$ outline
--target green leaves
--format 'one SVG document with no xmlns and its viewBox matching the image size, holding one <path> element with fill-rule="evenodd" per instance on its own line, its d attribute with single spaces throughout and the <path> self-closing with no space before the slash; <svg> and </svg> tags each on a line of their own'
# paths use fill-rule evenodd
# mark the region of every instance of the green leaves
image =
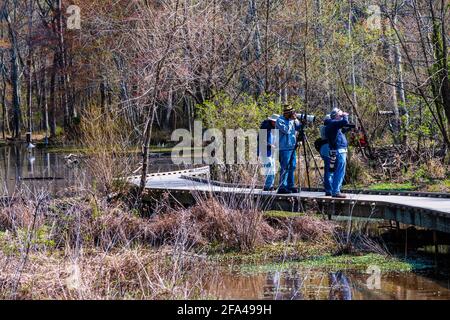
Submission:
<svg viewBox="0 0 450 320">
<path fill-rule="evenodd" d="M 217 93 L 214 98 L 196 106 L 196 113 L 198 118 L 203 121 L 204 125 L 209 128 L 226 129 L 234 129 L 241 128 L 245 130 L 252 128 L 258 128 L 261 122 L 273 113 L 281 114 L 283 109 L 281 104 L 274 95 L 268 94 L 262 95 L 257 99 L 244 93 L 239 99 L 234 99 L 229 95 L 225 93 Z M 301 111 L 301 101 L 298 99 L 291 102 L 295 109 Z"/>
</svg>

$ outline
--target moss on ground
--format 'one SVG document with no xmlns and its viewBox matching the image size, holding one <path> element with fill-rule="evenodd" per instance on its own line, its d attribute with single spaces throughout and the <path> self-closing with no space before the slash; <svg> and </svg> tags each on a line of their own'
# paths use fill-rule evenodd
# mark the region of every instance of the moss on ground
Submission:
<svg viewBox="0 0 450 320">
<path fill-rule="evenodd" d="M 430 262 L 423 260 L 406 260 L 394 257 L 380 255 L 371 253 L 363 255 L 347 255 L 335 256 L 328 254 L 299 261 L 288 261 L 280 263 L 274 263 L 258 265 L 254 264 L 242 264 L 239 271 L 244 274 L 252 274 L 279 271 L 284 271 L 297 268 L 304 269 L 318 270 L 318 269 L 332 272 L 346 270 L 364 272 L 371 266 L 376 266 L 380 268 L 382 272 L 408 272 L 427 269 L 433 267 Z"/>
<path fill-rule="evenodd" d="M 266 211 L 264 212 L 264 216 L 268 218 L 293 218 L 305 216 L 305 213 L 300 212 L 296 212 L 284 211 L 270 210 L 272 211 Z"/>
<path fill-rule="evenodd" d="M 440 192 L 438 193 L 446 192 L 450 192 L 450 179 L 446 179 L 444 180 L 435 182 L 431 184 L 427 185 L 427 191 L 432 192 Z"/>
<path fill-rule="evenodd" d="M 370 190 L 385 191 L 414 191 L 418 189 L 419 187 L 414 185 L 410 182 L 400 183 L 394 183 L 386 182 L 384 183 L 377 183 L 370 186 L 369 187 Z"/>
<path fill-rule="evenodd" d="M 427 181 L 419 183 L 406 182 L 402 183 L 382 182 L 373 184 L 368 186 L 360 185 L 355 185 L 354 188 L 359 189 L 366 189 L 380 191 L 409 191 L 432 192 L 437 192 L 439 193 L 450 192 L 450 179 L 445 179 L 441 180 L 437 179 L 431 179 Z"/>
<path fill-rule="evenodd" d="M 268 272 L 273 271 L 281 271 L 298 268 L 327 271 L 335 271 L 344 270 L 364 272 L 371 266 L 376 266 L 380 268 L 382 272 L 408 272 L 427 269 L 433 267 L 433 262 L 418 258 L 410 259 L 404 259 L 397 257 L 372 253 L 349 255 L 335 255 L 337 247 L 335 243 L 324 243 L 308 241 L 299 241 L 294 243 L 278 242 L 264 245 L 259 247 L 252 252 L 248 253 L 236 252 L 230 252 L 219 254 L 211 254 L 209 257 L 211 261 L 219 263 L 223 265 L 238 265 L 239 272 L 246 274 L 251 274 Z"/>
<path fill-rule="evenodd" d="M 290 219 L 288 218 L 308 217 L 318 219 L 323 219 L 325 215 L 315 212 L 298 212 L 286 211 L 274 210 L 264 211 L 264 217 L 267 218 Z"/>
<path fill-rule="evenodd" d="M 291 261 L 303 259 L 330 254 L 336 249 L 335 245 L 329 243 L 307 242 L 300 241 L 293 243 L 278 242 L 264 245 L 257 248 L 252 252 L 248 253 L 239 252 L 235 251 L 218 254 L 211 254 L 210 259 L 214 261 L 226 263 L 259 263 L 268 262 Z"/>
</svg>

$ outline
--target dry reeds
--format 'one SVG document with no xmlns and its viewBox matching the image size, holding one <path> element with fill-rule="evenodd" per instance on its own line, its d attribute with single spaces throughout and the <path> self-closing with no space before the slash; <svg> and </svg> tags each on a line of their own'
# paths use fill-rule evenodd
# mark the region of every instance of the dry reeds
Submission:
<svg viewBox="0 0 450 320">
<path fill-rule="evenodd" d="M 154 299 L 197 298 L 202 296 L 202 282 L 205 276 L 211 277 L 205 257 L 186 254 L 189 249 L 183 239 L 183 230 L 178 230 L 171 242 L 171 247 L 159 249 L 152 246 L 155 238 L 154 221 L 143 218 L 123 209 L 119 204 L 112 205 L 104 201 L 95 201 L 89 197 L 77 197 L 57 200 L 42 198 L 13 202 L 8 206 L 0 208 L 0 263 L 0 298 L 7 299 Z M 201 269 L 196 267 L 205 264 Z"/>
<path fill-rule="evenodd" d="M 221 204 L 213 198 L 202 201 L 190 209 L 170 212 L 158 216 L 153 220 L 152 229 L 158 238 L 167 241 L 173 240 L 181 229 L 189 227 L 188 239 L 191 246 L 204 246 L 213 243 L 220 244 L 223 250 L 239 250 L 244 252 L 253 250 L 257 246 L 275 240 L 277 236 L 276 230 L 269 225 L 263 218 L 262 212 L 255 209 L 239 209 L 230 208 Z"/>
<path fill-rule="evenodd" d="M 83 111 L 81 126 L 82 137 L 80 139 L 80 143 L 88 150 L 89 156 L 86 160 L 87 166 L 95 184 L 95 189 L 106 194 L 117 191 L 122 191 L 126 187 L 124 183 L 121 183 L 121 179 L 134 170 L 137 163 L 136 156 L 130 152 L 133 145 L 132 130 L 128 130 L 126 124 L 122 121 L 118 121 L 113 114 L 107 114 L 98 106 L 92 105 Z"/>
<path fill-rule="evenodd" d="M 67 255 L 50 255 L 43 253 L 34 253 L 31 260 L 23 271 L 20 280 L 16 276 L 16 271 L 20 266 L 20 260 L 7 256 L 0 251 L 0 262 L 2 271 L 0 277 L 0 299 L 58 299 L 62 300 L 71 299 L 176 299 L 199 298 L 203 295 L 203 283 L 207 277 L 211 277 L 212 271 L 200 257 L 195 260 L 189 259 L 184 259 L 182 266 L 176 264 L 170 256 L 142 248 L 130 248 L 113 252 L 91 251 Z"/>
</svg>

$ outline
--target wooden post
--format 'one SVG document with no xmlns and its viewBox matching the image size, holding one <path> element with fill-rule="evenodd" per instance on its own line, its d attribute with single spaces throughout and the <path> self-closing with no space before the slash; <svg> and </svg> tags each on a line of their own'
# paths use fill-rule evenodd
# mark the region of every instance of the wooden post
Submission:
<svg viewBox="0 0 450 320">
<path fill-rule="evenodd" d="M 396 225 L 396 228 L 397 242 L 400 238 L 400 223 L 397 221 L 395 221 Z"/>
<path fill-rule="evenodd" d="M 27 132 L 26 135 L 26 140 L 27 144 L 30 144 L 32 141 L 32 134 L 31 132 Z"/>
<path fill-rule="evenodd" d="M 407 258 L 408 244 L 408 228 L 405 228 L 405 259 Z"/>
<path fill-rule="evenodd" d="M 335 213 L 335 204 L 333 203 L 332 202 L 331 206 L 327 206 L 329 207 L 328 214 L 328 220 L 332 220 L 332 215 L 336 214 Z"/>
<path fill-rule="evenodd" d="M 434 251 L 435 267 L 439 266 L 438 265 L 438 255 L 439 251 L 437 239 L 437 232 L 435 231 L 433 231 L 433 235 Z"/>
</svg>

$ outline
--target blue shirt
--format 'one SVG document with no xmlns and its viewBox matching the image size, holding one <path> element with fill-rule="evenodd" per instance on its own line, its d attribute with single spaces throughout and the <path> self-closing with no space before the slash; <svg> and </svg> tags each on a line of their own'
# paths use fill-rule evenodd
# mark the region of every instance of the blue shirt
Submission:
<svg viewBox="0 0 450 320">
<path fill-rule="evenodd" d="M 325 133 L 328 140 L 330 149 L 332 150 L 347 149 L 348 147 L 348 143 L 346 138 L 343 132 L 342 133 L 342 128 L 349 124 L 348 120 L 348 116 L 344 116 L 341 120 L 332 120 L 327 123 L 325 129 Z"/>
<path fill-rule="evenodd" d="M 271 145 L 273 144 L 273 128 L 270 120 L 266 119 L 261 124 L 260 129 L 263 130 L 267 130 L 267 139 L 266 144 L 267 148 L 267 152 L 265 155 L 265 156 L 270 157 L 272 156 L 272 149 Z M 258 136 L 258 155 L 262 156 L 261 155 L 260 150 L 260 141 Z"/>
<path fill-rule="evenodd" d="M 276 125 L 276 129 L 279 130 L 279 150 L 282 151 L 294 150 L 296 146 L 296 131 L 299 131 L 302 127 L 300 122 L 297 120 L 293 120 L 287 119 L 283 116 L 280 116 L 277 120 Z"/>
</svg>

